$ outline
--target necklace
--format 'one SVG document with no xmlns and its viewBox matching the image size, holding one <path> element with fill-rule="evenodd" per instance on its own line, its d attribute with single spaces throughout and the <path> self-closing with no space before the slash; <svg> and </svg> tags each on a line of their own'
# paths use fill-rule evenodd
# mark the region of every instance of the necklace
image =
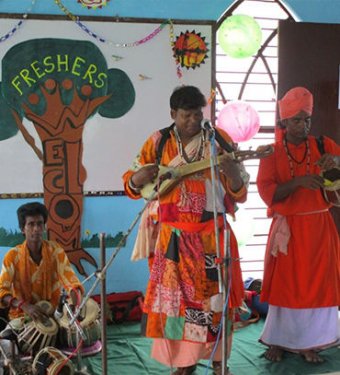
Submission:
<svg viewBox="0 0 340 375">
<path fill-rule="evenodd" d="M 194 155 L 190 158 L 188 156 L 184 149 L 183 144 L 177 130 L 176 125 L 174 128 L 174 132 L 176 140 L 178 150 L 181 157 L 186 163 L 190 163 L 194 161 L 197 161 L 202 159 L 204 147 L 205 135 L 203 130 L 201 130 L 199 144 Z"/>
<path fill-rule="evenodd" d="M 311 158 L 310 151 L 309 142 L 307 138 L 305 141 L 305 151 L 302 159 L 298 160 L 290 153 L 286 137 L 284 137 L 283 140 L 283 144 L 288 158 L 290 170 L 291 177 L 295 176 L 294 170 L 293 161 L 297 164 L 299 165 L 303 163 L 307 156 L 306 169 L 306 174 L 310 174 L 310 162 Z"/>
</svg>

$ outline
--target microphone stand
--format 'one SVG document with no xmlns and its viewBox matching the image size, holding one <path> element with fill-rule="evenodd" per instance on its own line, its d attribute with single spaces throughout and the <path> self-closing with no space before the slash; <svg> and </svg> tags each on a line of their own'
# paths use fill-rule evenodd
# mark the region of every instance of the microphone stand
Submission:
<svg viewBox="0 0 340 375">
<path fill-rule="evenodd" d="M 227 290 L 229 289 L 228 282 L 228 269 L 230 238 L 230 234 L 226 225 L 224 231 L 224 252 L 225 254 L 223 259 L 221 259 L 218 220 L 218 215 L 216 203 L 217 202 L 216 197 L 217 180 L 215 171 L 218 164 L 217 157 L 215 150 L 215 131 L 212 126 L 207 129 L 209 135 L 210 147 L 210 164 L 212 187 L 213 209 L 215 229 L 215 237 L 217 262 L 216 262 L 218 277 L 219 293 L 222 293 L 222 307 L 223 305 L 222 315 L 222 375 L 226 375 L 228 371 L 227 365 L 228 349 L 228 307 L 224 305 L 227 304 Z M 221 264 L 224 266 L 222 270 Z"/>
<path fill-rule="evenodd" d="M 107 365 L 107 328 L 106 330 L 107 323 L 106 319 L 107 313 L 107 307 L 106 303 L 101 302 L 101 330 L 102 352 L 102 375 L 107 375 L 108 370 Z M 99 240 L 100 238 L 101 261 L 101 266 L 102 270 L 105 266 L 106 258 L 105 233 L 100 233 Z M 106 301 L 106 279 L 103 277 L 101 285 L 101 301 Z"/>
</svg>

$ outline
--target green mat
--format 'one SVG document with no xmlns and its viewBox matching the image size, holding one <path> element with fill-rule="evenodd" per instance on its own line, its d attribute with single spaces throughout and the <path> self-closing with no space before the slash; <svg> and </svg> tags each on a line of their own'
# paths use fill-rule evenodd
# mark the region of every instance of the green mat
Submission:
<svg viewBox="0 0 340 375">
<path fill-rule="evenodd" d="M 234 334 L 232 353 L 228 363 L 233 375 L 265 375 L 269 374 L 282 375 L 307 375 L 322 374 L 340 371 L 340 347 L 335 347 L 322 352 L 325 362 L 321 364 L 310 364 L 305 362 L 301 356 L 295 354 L 285 353 L 284 360 L 280 363 L 271 363 L 262 356 L 266 347 L 259 343 L 258 339 L 261 333 L 264 321 L 260 321 L 247 327 L 236 331 Z M 150 358 L 150 351 L 152 340 L 140 336 L 140 324 L 125 324 L 123 325 L 114 325 L 108 326 L 107 334 L 108 372 L 109 375 L 149 375 L 170 374 L 170 369 L 158 363 Z M 87 367 L 89 374 L 98 375 L 102 374 L 102 370 L 101 353 L 94 356 L 85 358 L 82 360 Z M 194 374 L 199 375 L 212 375 L 212 370 L 207 367 L 208 361 L 202 361 L 198 366 Z"/>
</svg>

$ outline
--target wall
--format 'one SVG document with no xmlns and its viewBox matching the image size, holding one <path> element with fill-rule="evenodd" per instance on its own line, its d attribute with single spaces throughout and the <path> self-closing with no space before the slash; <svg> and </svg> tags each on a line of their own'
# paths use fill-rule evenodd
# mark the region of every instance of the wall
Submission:
<svg viewBox="0 0 340 375">
<path fill-rule="evenodd" d="M 1 0 L 0 5 L 0 13 L 8 13 L 9 19 L 14 14 L 22 14 L 29 13 L 51 15 L 67 16 L 63 10 L 61 4 L 65 6 L 71 14 L 79 15 L 81 20 L 85 17 L 122 17 L 164 19 L 201 20 L 217 20 L 234 1 L 226 0 L 110 0 L 103 9 L 89 10 L 83 7 L 75 0 L 54 1 L 38 0 Z M 94 202 L 91 197 L 85 200 L 84 207 L 83 231 L 90 227 L 99 232 L 111 233 L 112 229 L 127 232 L 139 212 L 143 207 L 143 201 L 133 202 L 123 196 L 105 197 Z M 148 272 L 146 261 L 132 263 L 129 259 L 136 231 L 134 227 L 126 245 L 115 257 L 110 267 L 107 282 L 109 291 L 120 291 L 138 289 L 144 290 L 146 283 Z M 338 23 L 340 18 L 340 0 L 286 0 L 285 3 L 294 14 L 303 22 Z M 27 200 L 24 199 L 0 200 L 0 226 L 4 225 L 15 230 L 16 226 L 15 209 Z M 99 259 L 99 249 L 94 249 L 87 250 L 97 259 Z M 116 39 L 122 42 L 128 40 L 128 35 L 118 35 Z M 85 265 L 86 271 L 93 275 L 95 270 L 90 266 Z M 108 215 L 107 206 L 119 214 Z M 114 254 L 114 249 L 108 249 L 107 258 Z M 88 289 L 93 283 L 94 277 L 85 285 Z M 0 36 L 4 35 L 8 30 L 1 27 Z M 25 28 L 21 27 L 15 32 L 19 33 L 25 33 Z M 1 248 L 0 255 L 1 259 L 7 248 Z M 4 166 L 5 160 L 0 160 L 0 165 Z M 17 24 L 17 20 L 13 20 L 13 26 Z M 4 174 L 2 169 L 1 178 L 5 178 Z M 45 31 L 41 30 L 42 36 Z"/>
<path fill-rule="evenodd" d="M 123 188 L 121 176 L 127 170 L 146 137 L 158 128 L 171 125 L 169 97 L 174 88 L 182 84 L 198 85 L 204 94 L 209 98 L 211 86 L 213 52 L 211 37 L 211 23 L 200 24 L 176 22 L 172 27 L 168 24 L 157 33 L 152 33 L 160 27 L 160 22 L 125 21 L 119 22 L 97 22 L 86 19 L 87 32 L 70 19 L 38 15 L 27 20 L 18 28 L 12 29 L 12 24 L 18 24 L 19 17 L 14 19 L 3 16 L 1 24 L 7 36 L 0 45 L 2 84 L 0 127 L 0 185 L 0 233 L 1 248 L 0 259 L 4 255 L 13 239 L 10 232 L 18 230 L 15 215 L 17 207 L 27 201 L 41 200 L 44 190 L 44 201 L 50 211 L 48 228 L 50 236 L 56 232 L 51 226 L 58 221 L 54 219 L 62 201 L 71 205 L 74 219 L 63 226 L 61 237 L 51 239 L 64 240 L 68 247 L 60 241 L 70 257 L 77 250 L 82 257 L 77 269 L 82 273 L 81 266 L 88 275 L 93 275 L 97 269 L 88 260 L 83 250 L 99 264 L 99 246 L 80 245 L 78 239 L 92 243 L 102 232 L 114 239 L 121 234 L 130 233 L 126 243 L 122 243 L 108 271 L 107 282 L 109 292 L 145 288 L 147 273 L 147 262 L 133 263 L 129 260 L 137 228 L 132 231 L 131 224 L 144 205 L 143 201 L 135 202 L 121 195 Z M 109 69 L 124 70 L 132 82 L 136 95 L 136 100 L 128 112 L 116 117 L 102 117 L 97 113 L 82 117 L 83 102 L 72 95 L 72 99 L 61 100 L 60 111 L 57 93 L 64 90 L 65 78 L 70 79 L 77 94 L 92 80 L 76 82 L 80 74 L 72 68 L 75 54 L 84 57 L 83 47 L 89 43 L 96 46 L 94 54 L 103 57 Z M 193 68 L 182 67 L 179 77 L 170 42 L 171 32 L 175 38 L 189 30 L 191 34 L 202 37 L 209 49 L 203 62 Z M 71 146 L 81 141 L 84 152 L 77 160 L 77 167 L 68 168 L 67 155 Z M 116 102 L 110 103 L 110 108 L 124 96 L 126 87 L 120 82 L 110 91 L 102 94 L 117 95 Z M 11 121 L 13 106 L 7 111 L 8 119 L 3 111 L 9 101 L 20 104 L 14 109 L 25 118 L 21 121 Z M 27 142 L 24 132 L 20 131 L 9 137 L 4 136 L 11 122 L 13 122 L 11 129 L 18 130 L 20 123 L 34 141 Z M 45 58 L 52 57 L 55 62 L 58 56 L 71 63 L 55 64 L 53 69 L 46 69 Z M 74 236 L 75 220 L 79 218 L 78 212 L 82 213 L 80 235 Z M 107 261 L 117 250 L 117 244 L 107 243 Z M 84 187 L 84 199 L 71 200 L 73 192 Z M 104 44 L 89 33 L 89 29 L 108 39 Z M 35 114 L 33 121 L 22 108 L 27 104 Z M 72 40 L 74 48 L 61 50 L 65 40 Z M 56 83 L 57 90 L 49 90 L 44 84 L 49 81 Z M 54 149 L 50 155 L 53 160 L 46 164 L 46 153 L 50 146 Z M 33 108 L 30 98 L 37 94 L 39 107 Z M 13 89 L 13 77 L 17 77 L 21 89 Z M 86 170 L 85 181 L 80 173 L 70 173 L 71 168 L 75 171 Z M 51 200 L 46 199 L 47 191 L 57 192 Z M 124 42 L 144 41 L 125 48 Z M 22 72 L 29 72 L 30 79 L 22 79 Z M 78 180 L 76 188 L 69 188 L 72 180 Z M 39 157 L 32 145 L 39 149 L 44 157 Z M 53 42 L 57 44 L 53 51 L 47 51 Z M 37 48 L 24 47 L 35 41 Z M 87 288 L 94 284 L 92 279 L 87 283 Z M 41 98 L 45 99 L 46 105 L 41 105 Z M 89 99 L 93 104 L 98 96 Z M 59 70 L 65 76 L 58 78 Z M 52 203 L 55 197 L 58 207 Z M 38 70 L 32 70 L 32 63 Z M 85 133 L 80 135 L 82 127 Z"/>
</svg>

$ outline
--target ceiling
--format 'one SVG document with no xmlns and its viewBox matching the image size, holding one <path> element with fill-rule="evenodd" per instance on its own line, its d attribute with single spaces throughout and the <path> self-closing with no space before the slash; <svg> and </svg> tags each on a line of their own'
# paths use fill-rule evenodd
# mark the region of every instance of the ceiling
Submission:
<svg viewBox="0 0 340 375">
<path fill-rule="evenodd" d="M 176 19 L 195 20 L 218 20 L 234 1 L 232 0 L 108 0 L 105 5 L 100 9 L 89 9 L 82 5 L 81 1 L 86 2 L 91 0 L 0 0 L 0 13 L 32 13 L 41 14 L 64 15 L 67 11 L 70 14 L 82 16 L 106 16 L 136 18 Z M 295 15 L 297 20 L 308 22 L 333 23 L 340 23 L 340 0 L 282 0 L 282 3 L 288 7 L 291 12 Z"/>
</svg>

